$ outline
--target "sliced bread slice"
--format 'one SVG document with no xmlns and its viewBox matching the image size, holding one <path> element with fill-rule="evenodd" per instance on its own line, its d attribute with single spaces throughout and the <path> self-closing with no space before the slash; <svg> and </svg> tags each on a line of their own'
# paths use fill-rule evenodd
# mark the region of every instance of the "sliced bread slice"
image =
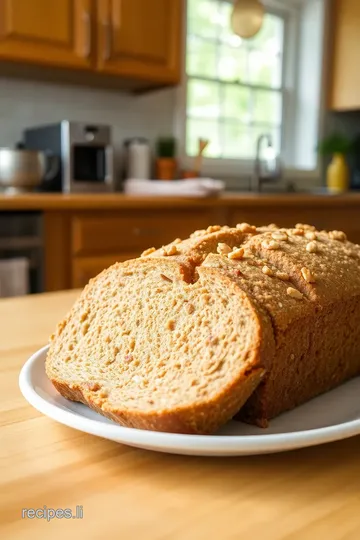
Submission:
<svg viewBox="0 0 360 540">
<path fill-rule="evenodd" d="M 231 278 L 215 268 L 199 267 L 190 283 L 189 273 L 184 271 L 184 265 L 173 259 L 145 257 L 110 267 L 90 282 L 68 315 L 52 337 L 46 364 L 47 375 L 61 394 L 72 400 L 83 402 L 98 412 L 125 426 L 169 432 L 204 434 L 214 432 L 236 414 L 260 382 L 265 372 L 266 361 L 274 354 L 273 334 L 270 320 L 252 301 Z"/>
</svg>

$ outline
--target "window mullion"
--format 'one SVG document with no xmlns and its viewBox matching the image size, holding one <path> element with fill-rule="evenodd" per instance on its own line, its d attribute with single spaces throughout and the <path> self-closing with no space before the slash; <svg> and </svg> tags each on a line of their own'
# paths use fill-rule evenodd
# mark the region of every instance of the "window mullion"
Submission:
<svg viewBox="0 0 360 540">
<path fill-rule="evenodd" d="M 220 32 L 220 28 L 218 28 L 217 40 L 216 53 L 216 60 L 218 84 L 218 88 L 219 110 L 220 114 L 217 120 L 217 129 L 219 141 L 220 149 L 220 154 L 222 158 L 224 155 L 224 141 L 222 135 L 222 124 L 220 120 L 223 115 L 224 89 L 223 85 L 219 84 L 220 80 L 218 76 L 219 74 L 219 63 L 221 60 L 221 45 Z M 221 0 L 218 0 L 218 9 L 220 12 L 221 6 Z"/>
<path fill-rule="evenodd" d="M 192 74 L 187 76 L 204 82 L 212 82 L 219 83 L 222 85 L 228 85 L 239 86 L 243 88 L 251 88 L 255 90 L 261 90 L 277 92 L 283 92 L 284 90 L 283 86 L 277 87 L 268 86 L 249 83 L 244 83 L 238 80 L 229 81 L 223 80 L 217 77 L 208 77 L 201 75 L 194 75 Z"/>
</svg>

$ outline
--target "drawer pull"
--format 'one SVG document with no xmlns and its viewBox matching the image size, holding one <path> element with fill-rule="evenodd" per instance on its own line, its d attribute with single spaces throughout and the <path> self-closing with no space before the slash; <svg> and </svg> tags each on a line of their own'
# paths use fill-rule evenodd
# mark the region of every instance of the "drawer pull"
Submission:
<svg viewBox="0 0 360 540">
<path fill-rule="evenodd" d="M 89 58 L 91 53 L 91 43 L 92 39 L 91 34 L 91 20 L 90 15 L 88 11 L 84 11 L 83 14 L 83 20 L 85 31 L 84 55 L 85 58 Z"/>
<path fill-rule="evenodd" d="M 105 43 L 104 44 L 104 59 L 105 61 L 110 60 L 112 51 L 112 30 L 111 23 L 109 19 L 107 19 L 103 21 L 103 27 Z"/>
<path fill-rule="evenodd" d="M 135 227 L 132 231 L 134 236 L 155 236 L 160 234 L 162 230 L 158 229 L 143 229 Z"/>
</svg>

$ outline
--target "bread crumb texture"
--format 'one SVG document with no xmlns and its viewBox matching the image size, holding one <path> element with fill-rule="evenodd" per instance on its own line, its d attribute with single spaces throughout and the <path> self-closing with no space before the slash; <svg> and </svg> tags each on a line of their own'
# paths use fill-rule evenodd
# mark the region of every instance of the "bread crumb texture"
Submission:
<svg viewBox="0 0 360 540">
<path fill-rule="evenodd" d="M 360 341 L 358 329 L 360 322 L 360 246 L 350 243 L 342 231 L 317 231 L 312 225 L 298 224 L 293 229 L 283 229 L 274 224 L 259 227 L 240 222 L 236 227 L 214 225 L 194 233 L 184 240 L 178 238 L 165 247 L 147 249 L 139 259 L 115 264 L 90 281 L 66 318 L 60 322 L 51 338 L 46 363 L 47 375 L 61 394 L 69 399 L 82 402 L 121 425 L 143 429 L 184 433 L 212 433 L 237 414 L 246 421 L 265 427 L 271 418 L 360 373 Z"/>
</svg>

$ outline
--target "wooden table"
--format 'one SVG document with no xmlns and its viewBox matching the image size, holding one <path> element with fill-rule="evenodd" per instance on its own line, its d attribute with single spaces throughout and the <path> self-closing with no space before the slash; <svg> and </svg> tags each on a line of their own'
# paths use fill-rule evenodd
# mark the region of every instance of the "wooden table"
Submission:
<svg viewBox="0 0 360 540">
<path fill-rule="evenodd" d="M 360 540 L 360 437 L 328 445 L 283 454 L 242 458 L 201 458 L 166 455 L 138 450 L 82 433 L 58 424 L 37 412 L 22 398 L 18 386 L 19 370 L 30 354 L 45 344 L 56 323 L 64 314 L 77 296 L 77 292 L 71 291 L 0 301 L 1 430 L 0 435 L 1 468 L 0 483 L 0 538 L 8 540 L 56 539 L 183 540 L 237 540 L 242 539 L 285 540 Z M 77 504 L 83 506 L 83 519 L 53 519 L 50 523 L 43 519 L 22 519 L 22 508 L 43 508 L 45 504 L 49 508 L 75 508 Z"/>
</svg>

